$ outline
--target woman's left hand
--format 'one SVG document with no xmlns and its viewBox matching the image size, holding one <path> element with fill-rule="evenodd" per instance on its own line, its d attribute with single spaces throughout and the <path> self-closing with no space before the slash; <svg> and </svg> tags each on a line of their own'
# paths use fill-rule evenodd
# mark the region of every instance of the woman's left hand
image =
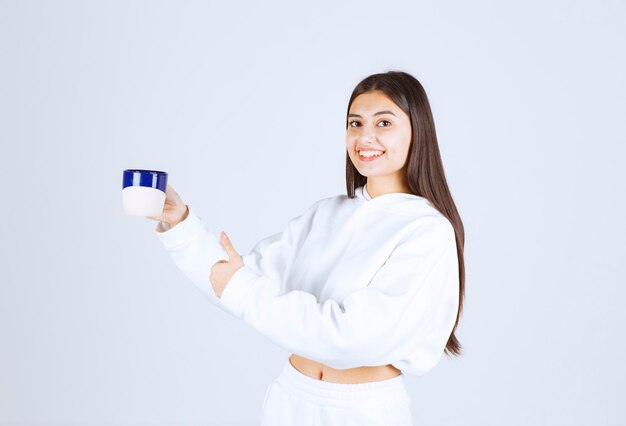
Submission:
<svg viewBox="0 0 626 426">
<path fill-rule="evenodd" d="M 220 240 L 225 250 L 229 257 L 229 260 L 220 260 L 211 267 L 211 273 L 209 279 L 218 298 L 221 298 L 224 289 L 231 278 L 237 270 L 244 266 L 243 260 L 237 252 L 226 234 L 222 231 Z"/>
</svg>

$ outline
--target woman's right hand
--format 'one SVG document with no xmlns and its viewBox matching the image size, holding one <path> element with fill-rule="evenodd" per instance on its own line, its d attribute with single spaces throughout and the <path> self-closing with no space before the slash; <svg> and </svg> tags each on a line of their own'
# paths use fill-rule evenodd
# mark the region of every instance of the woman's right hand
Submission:
<svg viewBox="0 0 626 426">
<path fill-rule="evenodd" d="M 183 201 L 179 194 L 167 183 L 165 204 L 161 216 L 144 216 L 149 219 L 167 223 L 172 227 L 176 225 L 187 217 L 189 210 L 187 205 Z"/>
</svg>

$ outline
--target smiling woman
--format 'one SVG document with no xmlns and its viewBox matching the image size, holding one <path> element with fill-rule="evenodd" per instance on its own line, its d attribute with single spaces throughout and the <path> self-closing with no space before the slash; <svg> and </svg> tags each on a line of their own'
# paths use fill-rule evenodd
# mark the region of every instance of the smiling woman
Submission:
<svg viewBox="0 0 626 426">
<path fill-rule="evenodd" d="M 445 348 L 446 354 L 461 355 L 461 345 L 454 333 L 463 307 L 465 277 L 464 258 L 465 233 L 463 224 L 448 186 L 441 157 L 432 113 L 427 95 L 422 85 L 414 76 L 402 71 L 389 71 L 384 73 L 370 75 L 357 84 L 350 97 L 347 110 L 346 137 L 347 154 L 346 159 L 346 180 L 348 196 L 352 197 L 358 187 L 367 185 L 367 192 L 373 197 L 386 193 L 403 192 L 419 195 L 427 199 L 451 224 L 454 229 L 458 263 L 459 299 L 457 316 Z M 370 147 L 384 153 L 373 162 L 367 162 L 360 154 L 361 150 L 366 150 Z"/>
<path fill-rule="evenodd" d="M 346 176 L 347 192 L 316 201 L 303 213 L 291 219 L 282 231 L 260 240 L 249 253 L 240 256 L 227 238 L 219 240 L 207 227 L 202 219 L 168 186 L 165 210 L 154 230 L 176 264 L 215 306 L 242 320 L 291 354 L 279 376 L 268 386 L 262 408 L 262 425 L 278 426 L 308 424 L 339 425 L 412 425 L 411 401 L 404 384 L 405 374 L 420 376 L 433 369 L 444 353 L 459 355 L 461 347 L 454 334 L 462 306 L 464 277 L 463 256 L 464 235 L 461 221 L 447 187 L 426 94 L 418 81 L 407 73 L 394 71 L 369 76 L 355 87 L 348 105 L 346 128 Z"/>
</svg>

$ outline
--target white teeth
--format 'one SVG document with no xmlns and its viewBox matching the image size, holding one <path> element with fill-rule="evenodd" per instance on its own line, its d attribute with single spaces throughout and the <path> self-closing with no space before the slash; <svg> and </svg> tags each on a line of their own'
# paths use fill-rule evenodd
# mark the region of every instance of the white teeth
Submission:
<svg viewBox="0 0 626 426">
<path fill-rule="evenodd" d="M 365 157 L 377 156 L 382 154 L 384 152 L 380 151 L 359 151 L 359 154 Z"/>
</svg>

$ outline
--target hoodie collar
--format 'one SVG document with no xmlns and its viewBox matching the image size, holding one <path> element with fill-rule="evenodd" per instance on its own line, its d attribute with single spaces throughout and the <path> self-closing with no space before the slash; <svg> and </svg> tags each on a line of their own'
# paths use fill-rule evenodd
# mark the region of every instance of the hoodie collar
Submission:
<svg viewBox="0 0 626 426">
<path fill-rule="evenodd" d="M 356 195 L 362 199 L 367 202 L 379 203 L 379 202 L 396 200 L 405 199 L 413 199 L 426 200 L 424 197 L 413 194 L 399 192 L 395 192 L 383 194 L 376 197 L 372 197 L 367 191 L 366 184 L 362 186 L 358 187 L 355 191 Z"/>
</svg>

